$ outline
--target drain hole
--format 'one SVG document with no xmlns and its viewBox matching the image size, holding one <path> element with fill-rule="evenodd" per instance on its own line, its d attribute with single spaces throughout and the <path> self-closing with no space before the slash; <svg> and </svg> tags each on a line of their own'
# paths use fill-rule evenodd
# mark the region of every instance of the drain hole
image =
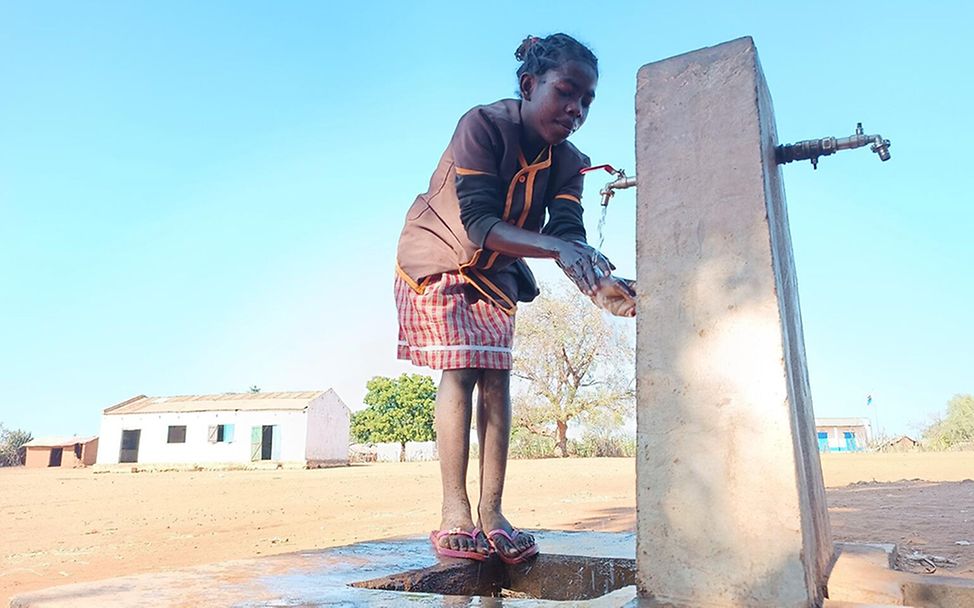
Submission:
<svg viewBox="0 0 974 608">
<path fill-rule="evenodd" d="M 541 554 L 535 559 L 523 564 L 508 567 L 495 557 L 483 562 L 464 560 L 446 560 L 428 568 L 407 571 L 375 579 L 353 583 L 354 587 L 395 591 L 421 592 L 448 595 L 502 597 L 556 600 L 587 600 L 594 599 L 635 583 L 636 560 L 548 554 Z"/>
</svg>

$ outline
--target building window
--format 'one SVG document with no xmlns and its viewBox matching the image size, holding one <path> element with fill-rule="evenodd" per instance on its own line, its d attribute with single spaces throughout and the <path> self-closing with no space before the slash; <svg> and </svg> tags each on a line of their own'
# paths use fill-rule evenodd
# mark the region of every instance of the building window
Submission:
<svg viewBox="0 0 974 608">
<path fill-rule="evenodd" d="M 818 447 L 820 452 L 829 452 L 829 436 L 828 432 L 822 431 L 818 431 L 817 434 L 818 443 Z"/>
<path fill-rule="evenodd" d="M 167 443 L 171 444 L 178 443 L 186 443 L 186 425 L 180 425 L 178 426 L 168 426 L 168 434 Z"/>
<path fill-rule="evenodd" d="M 210 443 L 229 443 L 233 441 L 234 429 L 234 424 L 221 424 L 219 425 L 210 426 L 208 435 Z"/>
</svg>

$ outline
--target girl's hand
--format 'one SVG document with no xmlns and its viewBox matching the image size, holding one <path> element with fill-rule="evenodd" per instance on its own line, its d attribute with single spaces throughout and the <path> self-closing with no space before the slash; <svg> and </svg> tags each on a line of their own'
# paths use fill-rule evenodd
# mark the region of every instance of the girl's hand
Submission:
<svg viewBox="0 0 974 608">
<path fill-rule="evenodd" d="M 590 299 L 599 307 L 616 316 L 631 317 L 636 316 L 636 292 L 634 288 L 634 281 L 611 276 L 607 276 L 600 279 L 595 295 Z"/>
<path fill-rule="evenodd" d="M 563 241 L 558 250 L 557 264 L 582 292 L 591 297 L 595 295 L 599 281 L 602 277 L 609 276 L 614 267 L 608 259 L 597 250 L 583 242 L 575 241 Z"/>
</svg>

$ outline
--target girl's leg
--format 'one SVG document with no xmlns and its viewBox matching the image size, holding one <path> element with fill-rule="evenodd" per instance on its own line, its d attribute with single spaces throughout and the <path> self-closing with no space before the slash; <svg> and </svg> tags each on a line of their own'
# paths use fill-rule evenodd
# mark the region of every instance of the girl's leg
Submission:
<svg viewBox="0 0 974 608">
<path fill-rule="evenodd" d="M 472 392 L 483 370 L 476 369 L 457 369 L 443 371 L 436 399 L 435 423 L 443 492 L 441 531 L 456 528 L 469 531 L 474 527 L 469 500 L 466 490 L 466 477 L 469 454 L 469 438 L 472 410 Z M 476 540 L 464 535 L 452 534 L 441 537 L 440 545 L 454 550 L 467 551 L 478 550 L 486 554 L 488 548 L 483 537 Z"/>
<path fill-rule="evenodd" d="M 480 392 L 478 400 L 477 422 L 480 445 L 481 492 L 478 509 L 481 526 L 486 531 L 502 529 L 511 534 L 513 527 L 502 513 L 501 502 L 505 480 L 511 425 L 510 370 L 484 370 L 479 384 Z M 535 543 L 531 534 L 521 533 L 512 544 L 500 535 L 493 537 L 498 549 L 513 558 Z"/>
<path fill-rule="evenodd" d="M 476 427 L 478 439 L 479 483 L 481 501 L 483 496 L 484 478 L 484 453 L 486 422 L 486 414 L 484 396 L 484 377 L 482 373 L 477 385 L 476 420 Z"/>
</svg>

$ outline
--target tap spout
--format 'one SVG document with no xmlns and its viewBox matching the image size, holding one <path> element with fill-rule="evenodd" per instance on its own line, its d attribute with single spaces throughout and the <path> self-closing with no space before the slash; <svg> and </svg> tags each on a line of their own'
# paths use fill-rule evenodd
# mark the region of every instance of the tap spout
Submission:
<svg viewBox="0 0 974 608">
<path fill-rule="evenodd" d="M 600 191 L 602 207 L 607 207 L 610 199 L 614 196 L 615 190 L 633 187 L 637 185 L 635 176 L 626 176 L 624 169 L 617 169 L 607 164 L 584 168 L 580 172 L 583 174 L 600 170 L 604 170 L 617 178 L 606 184 Z"/>
<path fill-rule="evenodd" d="M 636 186 L 637 181 L 635 176 L 626 176 L 622 170 L 618 170 L 619 177 L 608 183 L 600 190 L 601 200 L 601 206 L 608 206 L 610 200 L 614 195 L 616 190 L 621 189 L 625 189 Z"/>
<path fill-rule="evenodd" d="M 855 134 L 851 136 L 842 138 L 828 137 L 820 139 L 806 140 L 792 144 L 780 145 L 775 148 L 777 164 L 785 164 L 797 160 L 808 160 L 812 163 L 813 168 L 817 168 L 818 159 L 822 156 L 830 155 L 840 150 L 859 148 L 871 144 L 870 149 L 879 156 L 881 161 L 887 161 L 890 157 L 889 149 L 891 142 L 880 135 L 868 135 L 863 132 L 862 123 L 858 123 Z"/>
</svg>

